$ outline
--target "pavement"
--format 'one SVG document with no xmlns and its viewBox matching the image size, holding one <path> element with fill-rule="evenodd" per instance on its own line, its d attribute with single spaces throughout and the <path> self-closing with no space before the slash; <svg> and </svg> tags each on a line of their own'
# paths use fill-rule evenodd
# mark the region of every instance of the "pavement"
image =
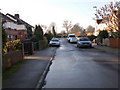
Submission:
<svg viewBox="0 0 120 90">
<path fill-rule="evenodd" d="M 120 48 L 115 48 L 107 46 L 103 46 L 95 44 L 93 44 L 93 47 L 104 52 L 114 55 L 119 58 L 120 56 Z"/>
<path fill-rule="evenodd" d="M 45 77 L 45 76 L 47 73 L 48 69 L 51 64 L 52 59 L 53 59 L 57 48 L 50 47 L 50 48 L 45 49 L 41 51 L 37 51 L 32 55 L 28 56 L 30 55 L 24 57 L 25 63 L 23 63 L 18 71 L 14 73 L 9 77 L 7 79 L 3 80 L 3 87 L 2 85 L 3 90 L 4 90 L 8 88 L 35 88 L 33 89 L 41 87 L 42 81 Z"/>
</svg>

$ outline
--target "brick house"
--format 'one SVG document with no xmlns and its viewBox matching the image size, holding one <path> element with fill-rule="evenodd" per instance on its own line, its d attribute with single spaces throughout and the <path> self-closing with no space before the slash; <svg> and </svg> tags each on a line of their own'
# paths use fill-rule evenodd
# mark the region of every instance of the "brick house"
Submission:
<svg viewBox="0 0 120 90">
<path fill-rule="evenodd" d="M 15 14 L 14 16 L 10 14 L 7 13 L 6 15 L 2 14 L 2 22 L 4 22 L 3 26 L 7 34 L 7 37 L 8 41 L 19 39 L 22 41 L 25 41 L 23 40 L 28 39 L 27 27 L 29 27 L 33 29 L 33 26 L 32 26 L 26 22 L 21 19 L 20 20 L 19 14 Z"/>
</svg>

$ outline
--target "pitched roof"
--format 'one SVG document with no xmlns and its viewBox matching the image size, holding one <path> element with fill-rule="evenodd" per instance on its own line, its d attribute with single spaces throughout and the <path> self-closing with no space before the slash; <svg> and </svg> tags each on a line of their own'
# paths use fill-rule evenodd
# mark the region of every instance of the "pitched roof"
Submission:
<svg viewBox="0 0 120 90">
<path fill-rule="evenodd" d="M 23 24 L 29 27 L 34 27 L 21 19 L 14 16 L 8 13 L 5 15 L 10 18 L 11 16 L 11 19 L 16 20 L 16 23 L 19 24 Z"/>
<path fill-rule="evenodd" d="M 2 18 L 2 22 L 11 21 L 15 23 L 17 23 L 17 21 L 12 19 L 13 18 L 11 18 L 7 16 L 2 13 L 1 12 Z"/>
</svg>

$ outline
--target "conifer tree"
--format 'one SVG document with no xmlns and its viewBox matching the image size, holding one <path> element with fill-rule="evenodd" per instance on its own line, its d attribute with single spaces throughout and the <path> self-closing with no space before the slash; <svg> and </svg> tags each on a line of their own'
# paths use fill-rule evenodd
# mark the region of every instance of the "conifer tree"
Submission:
<svg viewBox="0 0 120 90">
<path fill-rule="evenodd" d="M 52 28 L 53 36 L 56 37 L 56 33 L 54 25 Z"/>
<path fill-rule="evenodd" d="M 39 40 L 43 40 L 43 36 L 44 38 L 43 34 L 43 30 L 40 25 L 36 26 L 38 25 L 35 26 L 35 30 L 34 34 L 37 41 Z"/>
</svg>

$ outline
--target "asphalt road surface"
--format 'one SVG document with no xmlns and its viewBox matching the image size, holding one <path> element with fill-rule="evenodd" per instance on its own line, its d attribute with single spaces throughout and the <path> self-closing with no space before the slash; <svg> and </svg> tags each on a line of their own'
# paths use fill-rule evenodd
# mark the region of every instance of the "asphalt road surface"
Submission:
<svg viewBox="0 0 120 90">
<path fill-rule="evenodd" d="M 61 39 L 61 46 L 57 48 L 55 58 L 46 77 L 45 82 L 46 80 L 46 85 L 44 85 L 43 89 L 48 88 L 118 88 L 118 58 L 115 56 L 98 50 L 93 47 L 94 48 L 78 48 L 77 49 L 76 44 L 72 44 L 68 43 L 66 39 Z"/>
</svg>

